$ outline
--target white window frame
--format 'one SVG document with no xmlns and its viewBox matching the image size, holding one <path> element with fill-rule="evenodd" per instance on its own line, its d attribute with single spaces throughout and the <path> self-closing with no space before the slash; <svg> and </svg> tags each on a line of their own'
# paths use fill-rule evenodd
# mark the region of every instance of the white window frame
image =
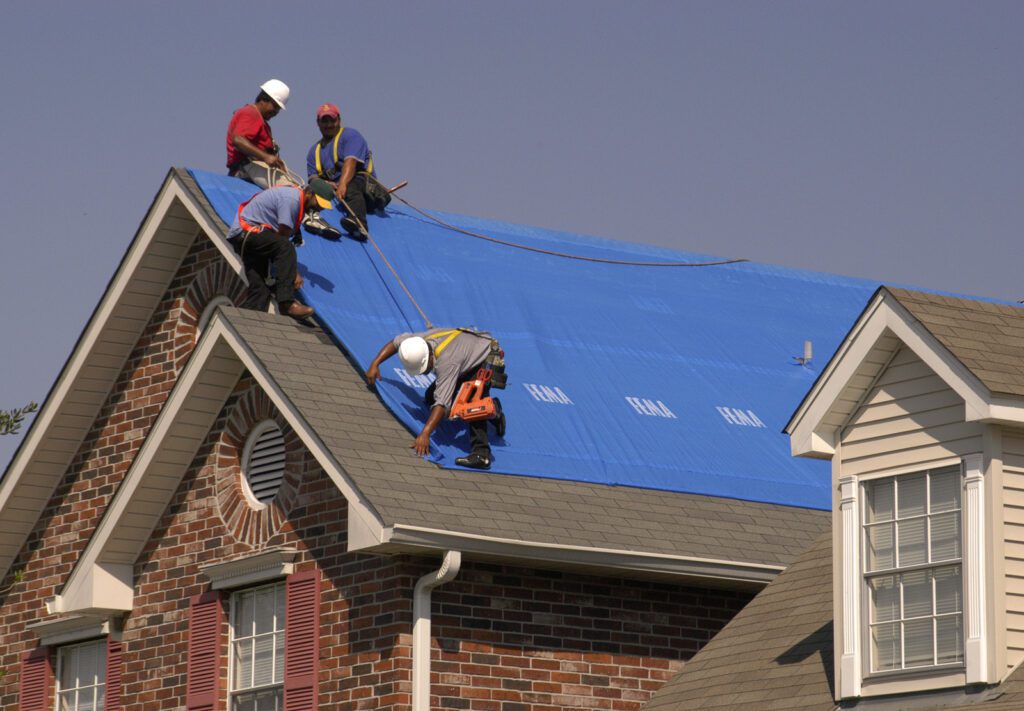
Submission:
<svg viewBox="0 0 1024 711">
<path fill-rule="evenodd" d="M 92 691 L 92 711 L 102 711 L 105 707 L 107 670 L 107 638 L 100 638 L 72 644 L 63 645 L 57 648 L 57 659 L 55 685 L 55 702 L 57 710 L 63 710 L 62 694 L 71 690 L 62 688 L 64 666 L 67 662 L 66 656 L 73 650 L 89 647 L 97 648 L 98 659 L 97 670 L 103 674 L 101 678 L 98 673 L 92 684 L 82 685 L 80 677 L 76 679 L 74 704 L 68 707 L 68 711 L 78 711 L 83 707 L 79 701 L 79 695 L 82 691 L 87 689 Z"/>
<path fill-rule="evenodd" d="M 228 711 L 235 711 L 237 699 L 247 695 L 278 691 L 278 702 L 275 711 L 281 711 L 283 707 L 284 682 L 283 659 L 285 652 L 283 642 L 281 646 L 282 667 L 281 679 L 268 684 L 235 688 L 235 668 L 238 663 L 236 649 L 238 617 L 241 605 L 241 598 L 246 595 L 254 595 L 260 591 L 272 589 L 277 590 L 281 604 L 280 610 L 275 610 L 275 617 L 279 619 L 273 626 L 273 635 L 280 635 L 283 640 L 286 629 L 286 607 L 287 603 L 285 581 L 277 581 L 271 584 L 237 590 L 230 597 L 230 618 L 228 680 Z M 272 650 L 277 648 L 272 644 Z M 277 666 L 273 663 L 272 668 Z"/>
<path fill-rule="evenodd" d="M 988 552 L 986 545 L 986 483 L 983 455 L 975 452 L 960 458 L 930 462 L 860 475 L 839 476 L 839 497 L 836 523 L 840 544 L 837 563 L 838 581 L 836 626 L 841 642 L 837 638 L 838 698 L 851 698 L 888 693 L 887 684 L 914 678 L 919 689 L 929 688 L 928 677 L 933 685 L 949 686 L 949 680 L 958 675 L 961 684 L 992 683 L 992 674 L 989 667 L 991 632 L 988 628 L 986 568 Z M 961 571 L 963 588 L 964 666 L 921 667 L 893 672 L 868 673 L 867 615 L 865 565 L 861 549 L 864 535 L 862 509 L 865 498 L 864 483 L 876 480 L 959 464 L 961 468 Z M 872 688 L 869 692 L 863 688 L 866 683 Z"/>
<path fill-rule="evenodd" d="M 960 568 L 960 610 L 956 613 L 938 613 L 933 610 L 927 619 L 937 620 L 955 614 L 960 620 L 961 639 L 964 639 L 964 596 L 965 579 L 964 562 L 963 467 L 959 462 L 951 465 L 928 467 L 897 475 L 867 479 L 860 484 L 864 505 L 861 512 L 860 531 L 862 552 L 859 563 L 860 568 L 863 622 L 862 626 L 863 666 L 866 678 L 886 678 L 934 672 L 942 673 L 965 667 L 966 645 L 964 640 L 961 651 L 963 658 L 955 662 L 930 664 L 884 670 L 873 670 L 871 664 L 871 633 L 872 629 L 870 579 L 892 575 L 898 578 L 908 573 L 937 571 L 942 569 Z M 958 469 L 958 483 L 960 490 L 960 508 L 956 510 L 960 531 L 960 556 L 955 559 L 899 566 L 899 524 L 911 519 L 899 517 L 899 481 L 918 475 L 925 475 L 925 513 L 910 518 L 925 520 L 924 544 L 928 559 L 931 551 L 930 520 L 934 514 L 930 508 L 932 474 L 954 467 Z M 869 572 L 867 544 L 869 528 L 881 526 L 887 523 L 894 524 L 893 550 L 894 566 Z M 888 480 L 894 481 L 893 517 L 890 522 L 867 522 L 867 488 Z M 906 624 L 901 616 L 892 622 L 877 624 Z M 901 658 L 905 658 L 906 648 L 901 640 Z M 933 626 L 933 660 L 935 655 L 935 631 Z M 901 591 L 899 607 L 903 609 L 903 596 Z"/>
</svg>

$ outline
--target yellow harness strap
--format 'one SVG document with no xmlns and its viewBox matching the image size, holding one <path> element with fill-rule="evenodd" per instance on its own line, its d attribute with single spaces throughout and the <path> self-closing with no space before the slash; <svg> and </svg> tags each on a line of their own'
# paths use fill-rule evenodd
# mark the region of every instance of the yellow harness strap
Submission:
<svg viewBox="0 0 1024 711">
<path fill-rule="evenodd" d="M 433 334 L 429 337 L 434 338 L 445 337 L 439 345 L 435 348 L 434 352 L 435 358 L 439 356 L 444 349 L 457 337 L 463 332 L 458 329 L 453 329 L 455 330 L 444 331 Z"/>
<path fill-rule="evenodd" d="M 332 152 L 333 164 L 337 167 L 338 159 L 338 149 L 340 138 L 344 130 L 344 126 L 341 126 L 333 141 Z M 326 179 L 326 177 L 323 173 L 323 169 L 321 155 L 321 148 L 319 145 L 315 153 L 315 165 L 317 173 L 320 177 Z M 373 164 L 372 151 L 368 156 L 367 168 L 363 172 L 368 174 L 373 172 Z"/>
</svg>

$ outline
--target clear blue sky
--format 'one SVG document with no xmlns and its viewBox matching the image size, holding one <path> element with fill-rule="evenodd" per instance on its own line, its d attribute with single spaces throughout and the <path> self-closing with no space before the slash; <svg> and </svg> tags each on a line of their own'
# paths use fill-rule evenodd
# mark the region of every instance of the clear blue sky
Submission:
<svg viewBox="0 0 1024 711">
<path fill-rule="evenodd" d="M 289 108 L 271 123 L 288 163 L 299 167 L 316 134 L 314 108 L 327 99 L 340 105 L 344 121 L 367 135 L 385 181 L 410 180 L 406 196 L 425 207 L 764 262 L 1009 299 L 1024 298 L 1018 244 L 1024 213 L 1022 197 L 1024 89 L 1024 2 L 469 2 L 176 2 L 8 3 L 0 30 L 3 110 L 2 185 L 6 300 L 0 318 L 0 409 L 45 398 L 170 165 L 222 170 L 226 121 L 271 76 L 293 88 Z M 7 464 L 19 438 L 0 439 L 0 469 Z"/>
</svg>

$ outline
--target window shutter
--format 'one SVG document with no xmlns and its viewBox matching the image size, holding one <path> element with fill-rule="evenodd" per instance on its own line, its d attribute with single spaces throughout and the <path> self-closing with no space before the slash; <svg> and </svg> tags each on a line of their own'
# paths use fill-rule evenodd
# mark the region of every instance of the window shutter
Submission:
<svg viewBox="0 0 1024 711">
<path fill-rule="evenodd" d="M 54 674 L 49 647 L 41 646 L 27 652 L 22 657 L 20 675 L 19 702 L 19 711 L 48 711 L 52 706 L 52 698 L 54 682 Z"/>
<path fill-rule="evenodd" d="M 284 711 L 314 711 L 318 708 L 317 679 L 319 670 L 320 592 L 320 575 L 318 569 L 293 574 L 287 578 L 286 592 Z"/>
<path fill-rule="evenodd" d="M 212 591 L 192 598 L 190 604 L 189 639 L 187 667 L 186 707 L 188 711 L 218 711 L 220 707 L 221 632 L 223 613 L 220 592 Z"/>
<path fill-rule="evenodd" d="M 121 680 L 122 658 L 122 643 L 108 637 L 107 646 L 105 698 L 105 711 L 121 711 Z"/>
</svg>

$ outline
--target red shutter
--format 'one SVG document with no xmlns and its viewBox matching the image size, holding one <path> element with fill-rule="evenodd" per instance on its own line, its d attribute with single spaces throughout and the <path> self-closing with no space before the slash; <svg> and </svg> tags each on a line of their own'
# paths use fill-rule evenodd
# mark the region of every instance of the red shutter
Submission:
<svg viewBox="0 0 1024 711">
<path fill-rule="evenodd" d="M 221 595 L 218 591 L 212 591 L 192 598 L 190 604 L 189 641 L 187 670 L 186 707 L 188 711 L 218 711 L 220 707 L 221 630 L 223 618 Z"/>
<path fill-rule="evenodd" d="M 122 658 L 122 643 L 108 637 L 107 642 L 106 668 L 105 711 L 121 711 L 121 680 Z"/>
<path fill-rule="evenodd" d="M 54 707 L 52 698 L 54 685 L 54 674 L 50 651 L 49 647 L 41 646 L 27 652 L 22 656 L 20 673 L 19 696 L 19 711 L 47 711 Z"/>
<path fill-rule="evenodd" d="M 318 707 L 318 691 L 320 612 L 320 571 L 314 570 L 293 574 L 287 578 L 286 591 L 284 711 L 315 711 Z"/>
</svg>

